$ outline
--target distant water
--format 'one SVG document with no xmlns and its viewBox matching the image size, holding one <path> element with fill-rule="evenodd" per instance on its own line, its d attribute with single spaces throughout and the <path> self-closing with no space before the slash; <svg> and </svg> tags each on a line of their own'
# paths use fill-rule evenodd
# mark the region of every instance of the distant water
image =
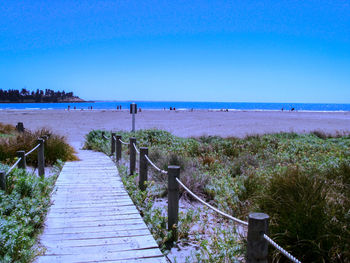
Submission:
<svg viewBox="0 0 350 263">
<path fill-rule="evenodd" d="M 297 111 L 350 111 L 350 104 L 327 104 L 305 103 L 271 103 L 231 102 L 184 102 L 176 101 L 178 102 L 160 101 L 135 101 L 139 108 L 156 110 L 169 109 L 170 107 L 174 107 L 178 110 L 190 109 L 213 110 L 227 109 L 232 110 L 246 110 L 253 111 L 276 110 L 280 111 L 283 107 L 284 110 L 290 110 L 293 108 Z M 72 103 L 0 103 L 0 110 L 9 109 L 26 109 L 30 110 L 51 109 L 67 109 L 68 105 L 70 105 L 72 110 L 75 106 L 77 109 L 87 109 L 91 106 L 95 109 L 103 109 L 108 110 L 115 109 L 121 104 L 122 109 L 129 109 L 129 105 L 134 101 L 100 101 L 98 102 Z"/>
</svg>

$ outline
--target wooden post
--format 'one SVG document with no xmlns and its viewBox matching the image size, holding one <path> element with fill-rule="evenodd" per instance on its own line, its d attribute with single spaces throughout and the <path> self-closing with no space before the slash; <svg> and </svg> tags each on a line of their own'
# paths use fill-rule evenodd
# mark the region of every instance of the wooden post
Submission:
<svg viewBox="0 0 350 263">
<path fill-rule="evenodd" d="M 177 181 L 176 182 L 176 178 L 180 178 L 180 167 L 178 166 L 168 166 L 168 230 L 171 231 L 172 229 L 174 239 L 177 240 L 177 230 L 178 220 L 179 200 L 179 185 Z"/>
<path fill-rule="evenodd" d="M 134 143 L 136 146 L 136 138 L 134 137 L 130 137 L 129 139 L 130 145 L 129 143 L 130 157 L 130 175 L 133 175 L 135 171 L 136 165 L 136 153 L 135 149 L 133 145 Z"/>
<path fill-rule="evenodd" d="M 18 168 L 25 169 L 26 169 L 26 162 L 25 151 L 17 151 L 17 157 L 22 159 L 20 161 L 18 164 Z"/>
<path fill-rule="evenodd" d="M 111 133 L 111 154 L 112 156 L 115 151 L 115 140 L 114 139 L 115 133 Z"/>
<path fill-rule="evenodd" d="M 122 137 L 121 135 L 116 135 L 116 160 L 118 163 L 121 159 L 122 155 L 122 145 L 120 141 Z"/>
<path fill-rule="evenodd" d="M 104 139 L 105 132 L 103 130 L 101 134 L 102 134 L 102 139 Z"/>
<path fill-rule="evenodd" d="M 0 171 L 0 190 L 6 191 L 6 178 L 5 173 L 4 171 Z"/>
<path fill-rule="evenodd" d="M 148 179 L 148 174 L 147 176 L 148 168 L 148 162 L 144 155 L 147 155 L 148 157 L 148 148 L 146 147 L 140 147 L 140 153 L 139 172 L 139 188 L 142 192 L 143 191 L 146 189 L 146 185 L 145 184 Z"/>
<path fill-rule="evenodd" d="M 24 132 L 24 126 L 22 122 L 18 122 L 16 126 L 16 130 L 19 132 Z"/>
<path fill-rule="evenodd" d="M 247 248 L 247 263 L 268 263 L 268 242 L 263 238 L 263 234 L 268 234 L 269 216 L 263 213 L 249 213 L 248 227 Z"/>
<path fill-rule="evenodd" d="M 38 172 L 39 176 L 44 177 L 45 175 L 45 165 L 44 148 L 44 139 L 42 138 L 38 138 L 37 142 L 41 145 L 38 148 L 37 154 L 38 164 Z"/>
</svg>

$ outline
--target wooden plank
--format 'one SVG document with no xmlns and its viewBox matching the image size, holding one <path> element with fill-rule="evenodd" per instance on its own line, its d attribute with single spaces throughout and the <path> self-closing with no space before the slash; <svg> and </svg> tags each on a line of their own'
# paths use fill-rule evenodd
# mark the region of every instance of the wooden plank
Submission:
<svg viewBox="0 0 350 263">
<path fill-rule="evenodd" d="M 62 228 L 72 228 L 76 227 L 81 228 L 92 226 L 90 227 L 101 226 L 106 226 L 123 225 L 136 223 L 140 222 L 144 222 L 138 217 L 134 217 L 136 218 L 125 218 L 122 220 L 106 220 L 108 219 L 89 221 L 77 221 L 79 222 L 68 220 L 62 221 L 54 220 L 50 221 L 45 224 L 47 228 L 51 229 Z"/>
<path fill-rule="evenodd" d="M 145 262 L 167 262 L 162 254 L 135 206 L 125 190 L 115 165 L 105 154 L 88 151 L 79 151 L 80 162 L 67 162 L 63 168 L 55 186 L 56 190 L 52 196 L 52 205 L 45 221 L 45 227 L 40 239 L 40 246 L 45 247 L 45 255 L 38 257 L 35 262 Z"/>
<path fill-rule="evenodd" d="M 73 218 L 61 217 L 56 217 L 50 216 L 46 218 L 45 225 L 48 225 L 53 223 L 58 224 L 70 224 L 68 223 L 75 224 L 73 223 L 79 224 L 85 222 L 103 222 L 118 221 L 122 221 L 132 219 L 139 219 L 140 217 L 139 213 L 137 212 L 138 213 L 120 214 L 110 216 L 106 216 L 102 218 L 96 218 L 95 216 L 89 217 L 77 217 Z"/>
<path fill-rule="evenodd" d="M 45 236 L 45 240 L 56 241 L 66 240 L 87 239 L 108 238 L 125 237 L 130 237 L 134 236 L 147 235 L 149 234 L 149 230 L 146 228 L 140 228 L 142 229 L 126 230 L 122 230 L 110 232 L 91 232 L 79 233 L 47 234 L 43 233 L 43 236 Z M 40 242 L 43 243 L 44 245 L 44 242 Z"/>
<path fill-rule="evenodd" d="M 46 246 L 47 248 L 52 247 L 57 247 L 61 248 L 70 247 L 82 247 L 101 246 L 105 246 L 122 244 L 129 243 L 135 243 L 135 242 L 141 245 L 150 243 L 151 247 L 152 246 L 156 244 L 154 240 L 152 235 L 139 235 L 141 236 L 125 237 L 118 237 L 108 238 L 102 239 L 104 238 L 94 239 L 82 239 L 68 240 L 52 241 L 48 241 L 46 242 Z"/>
<path fill-rule="evenodd" d="M 84 253 L 74 254 L 52 254 L 44 256 L 39 258 L 38 263 L 55 262 L 99 262 L 109 260 L 109 261 L 124 260 L 128 260 L 148 258 L 164 257 L 161 253 L 158 248 L 154 249 L 149 249 L 126 251 L 122 251 L 106 253 L 96 254 L 88 254 Z"/>
<path fill-rule="evenodd" d="M 138 222 L 125 222 L 121 224 L 111 225 L 107 225 L 87 226 L 75 227 L 69 226 L 71 227 L 53 228 L 47 228 L 44 230 L 44 234 L 65 234 L 76 233 L 80 233 L 99 232 L 97 233 L 106 232 L 110 232 L 112 233 L 124 230 L 127 228 L 128 230 L 141 229 L 147 229 L 147 228 L 143 222 L 139 220 L 136 221 Z"/>
</svg>

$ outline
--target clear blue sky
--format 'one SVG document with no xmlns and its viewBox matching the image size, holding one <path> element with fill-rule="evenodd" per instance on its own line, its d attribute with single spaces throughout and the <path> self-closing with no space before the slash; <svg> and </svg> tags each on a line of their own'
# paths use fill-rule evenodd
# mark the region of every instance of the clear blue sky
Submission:
<svg viewBox="0 0 350 263">
<path fill-rule="evenodd" d="M 35 1 L 5 1 L 0 2 L 0 89 L 20 89 L 24 87 L 31 90 L 46 88 L 71 91 L 85 99 L 108 100 L 154 100 L 277 102 L 313 102 L 350 103 L 350 1 L 321 1 L 213 1 L 135 1 L 131 0 L 99 1 Z"/>
</svg>

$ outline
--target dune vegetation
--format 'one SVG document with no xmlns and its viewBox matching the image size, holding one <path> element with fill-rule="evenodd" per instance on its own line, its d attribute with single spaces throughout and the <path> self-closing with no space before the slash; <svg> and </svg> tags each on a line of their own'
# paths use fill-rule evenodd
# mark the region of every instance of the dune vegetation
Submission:
<svg viewBox="0 0 350 263">
<path fill-rule="evenodd" d="M 42 228 L 43 222 L 50 204 L 50 197 L 55 181 L 64 161 L 77 159 L 75 155 L 72 147 L 68 145 L 63 137 L 56 135 L 45 129 L 42 129 L 34 132 L 28 131 L 22 133 L 18 133 L 13 125 L 0 124 L 0 171 L 7 173 L 10 167 L 16 160 L 16 151 L 23 150 L 27 152 L 37 144 L 37 138 L 44 135 L 48 135 L 45 145 L 45 157 L 46 165 L 51 165 L 51 171 L 49 176 L 43 177 L 39 177 L 33 172 L 29 172 L 25 170 L 16 168 L 9 173 L 6 177 L 6 188 L 0 192 L 0 262 L 31 262 L 40 251 L 35 245 L 38 235 Z M 35 167 L 37 162 L 37 154 L 33 153 L 27 156 L 27 163 Z"/>
<path fill-rule="evenodd" d="M 222 138 L 213 136 L 196 138 L 180 138 L 161 130 L 141 130 L 134 133 L 118 132 L 126 142 L 132 136 L 137 138 L 138 146 L 148 146 L 150 158 L 162 169 L 166 170 L 169 163 L 181 166 L 181 179 L 190 189 L 210 203 L 222 210 L 245 221 L 250 212 L 264 212 L 270 216 L 270 236 L 278 243 L 303 262 L 350 262 L 350 135 L 331 136 L 318 131 L 308 134 L 282 133 L 242 138 Z M 218 219 L 223 228 L 209 243 L 200 242 L 200 236 L 196 239 L 203 257 L 209 262 L 232 262 L 243 256 L 244 245 L 233 241 L 235 233 L 227 230 L 234 228 L 222 219 Z M 150 186 L 147 191 L 152 198 L 161 198 L 167 195 L 167 178 L 150 170 Z M 86 148 L 101 151 L 110 154 L 110 141 L 102 138 L 102 131 L 95 130 L 86 135 Z M 276 250 L 270 248 L 272 262 L 287 262 L 286 258 Z M 192 199 L 181 188 L 183 198 Z M 238 246 L 241 250 L 241 256 L 237 249 L 233 252 L 228 250 Z M 133 196 L 137 190 L 135 186 L 130 192 Z M 110 139 L 110 132 L 105 132 L 106 136 Z M 132 185 L 130 177 L 125 181 Z M 125 148 L 124 157 L 129 158 L 125 154 L 129 151 Z"/>
<path fill-rule="evenodd" d="M 45 165 L 53 165 L 58 159 L 62 161 L 72 161 L 77 160 L 74 149 L 68 144 L 63 136 L 58 135 L 47 129 L 43 128 L 39 130 L 35 131 L 26 130 L 25 132 L 17 132 L 15 127 L 11 125 L 5 124 L 0 123 L 0 162 L 9 164 L 13 163 L 15 158 L 17 157 L 16 152 L 22 150 L 27 152 L 37 145 L 37 139 L 43 136 L 47 136 L 47 141 L 46 139 L 44 148 L 45 156 Z M 26 159 L 27 164 L 36 166 L 37 162 L 37 154 L 29 154 Z"/>
</svg>

